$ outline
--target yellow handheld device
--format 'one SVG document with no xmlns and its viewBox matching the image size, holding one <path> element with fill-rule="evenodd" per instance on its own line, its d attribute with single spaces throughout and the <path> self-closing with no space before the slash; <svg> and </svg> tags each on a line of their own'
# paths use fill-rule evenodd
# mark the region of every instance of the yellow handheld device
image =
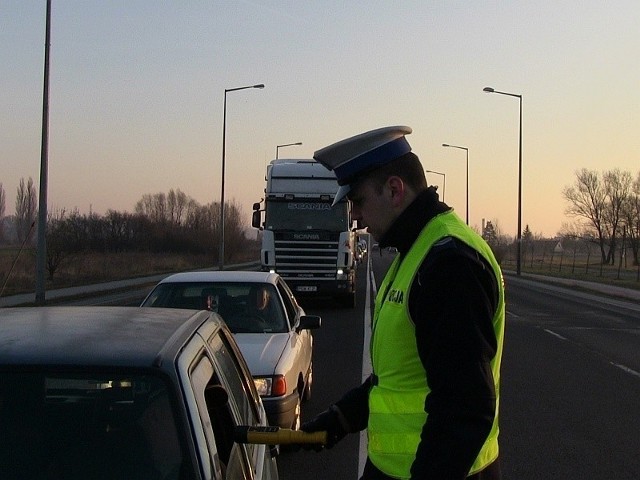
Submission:
<svg viewBox="0 0 640 480">
<path fill-rule="evenodd" d="M 301 444 L 311 444 L 322 445 L 326 444 L 327 438 L 327 431 L 311 432 L 307 432 L 282 428 L 274 426 L 261 427 L 251 426 L 236 426 L 234 432 L 234 442 L 241 443 L 276 445 Z"/>
</svg>

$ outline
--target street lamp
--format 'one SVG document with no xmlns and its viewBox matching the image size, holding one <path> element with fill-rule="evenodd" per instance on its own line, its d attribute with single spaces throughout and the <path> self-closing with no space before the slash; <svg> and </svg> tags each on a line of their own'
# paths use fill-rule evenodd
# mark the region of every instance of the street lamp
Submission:
<svg viewBox="0 0 640 480">
<path fill-rule="evenodd" d="M 459 146 L 446 144 L 442 144 L 443 147 L 447 147 L 461 149 L 466 151 L 466 224 L 469 225 L 469 157 L 468 148 L 463 146 Z"/>
<path fill-rule="evenodd" d="M 47 201 L 48 181 L 49 123 L 49 92 L 50 48 L 51 26 L 51 0 L 47 0 L 46 7 L 45 42 L 44 71 L 42 124 L 39 199 L 37 241 L 36 271 L 35 302 L 37 306 L 45 305 L 46 301 L 46 282 L 45 278 L 46 258 Z"/>
<path fill-rule="evenodd" d="M 302 142 L 295 142 L 297 143 L 293 143 L 278 145 L 276 147 L 276 157 L 274 158 L 278 159 L 278 152 L 279 148 L 291 146 L 302 145 Z"/>
<path fill-rule="evenodd" d="M 225 223 L 224 218 L 225 167 L 225 154 L 226 132 L 226 105 L 227 93 L 247 89 L 263 89 L 265 84 L 255 84 L 257 85 L 246 86 L 228 89 L 225 89 L 224 94 L 223 121 L 222 157 L 222 169 L 220 215 L 220 229 L 219 252 L 219 270 L 223 270 L 224 266 L 224 227 Z"/>
<path fill-rule="evenodd" d="M 519 98 L 519 149 L 518 172 L 518 194 L 517 217 L 517 275 L 521 275 L 521 214 L 522 210 L 521 206 L 522 188 L 522 95 L 499 91 L 498 91 L 491 87 L 486 87 L 482 90 L 488 93 L 494 93 Z"/>
<path fill-rule="evenodd" d="M 424 172 L 437 174 L 443 176 L 443 185 L 442 200 L 444 203 L 445 199 L 446 179 L 446 174 L 435 171 L 429 170 L 424 170 L 426 171 Z"/>
</svg>

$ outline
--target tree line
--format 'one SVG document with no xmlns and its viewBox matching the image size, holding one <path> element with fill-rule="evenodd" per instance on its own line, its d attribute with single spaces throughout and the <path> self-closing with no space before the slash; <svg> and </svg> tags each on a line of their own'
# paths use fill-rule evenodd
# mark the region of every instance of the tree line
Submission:
<svg viewBox="0 0 640 480">
<path fill-rule="evenodd" d="M 76 209 L 69 211 L 59 209 L 49 212 L 47 222 L 47 267 L 51 278 L 64 259 L 70 255 L 81 252 L 113 252 L 138 251 L 158 253 L 204 253 L 216 260 L 220 236 L 220 204 L 215 202 L 202 205 L 178 189 L 171 189 L 168 193 L 144 194 L 136 204 L 133 213 L 110 210 L 104 215 L 82 214 Z M 638 265 L 640 257 L 640 171 L 634 179 L 630 172 L 617 169 L 600 172 L 584 168 L 576 171 L 574 184 L 564 187 L 562 194 L 568 204 L 564 213 L 576 220 L 572 223 L 563 225 L 560 237 L 584 240 L 597 245 L 600 253 L 600 263 L 613 266 L 618 251 L 631 248 L 634 265 Z M 15 243 L 32 245 L 36 234 L 37 196 L 33 180 L 22 178 L 17 189 L 14 217 L 5 217 L 6 193 L 0 182 L 0 243 Z M 241 208 L 234 203 L 225 206 L 225 254 L 230 260 L 248 243 L 245 234 L 247 225 Z M 499 242 L 497 223 L 482 233 L 498 251 L 504 242 Z M 532 235 L 527 224 L 522 241 L 527 243 Z"/>
<path fill-rule="evenodd" d="M 598 245 L 602 264 L 613 265 L 616 257 L 616 252 L 631 247 L 634 265 L 638 265 L 640 248 L 640 171 L 634 179 L 630 172 L 613 169 L 601 173 L 584 168 L 575 173 L 576 178 L 574 184 L 563 188 L 562 195 L 569 204 L 564 213 L 576 219 L 575 223 L 563 225 L 562 236 L 587 240 Z"/>
<path fill-rule="evenodd" d="M 89 252 L 102 253 L 136 252 L 206 254 L 214 261 L 219 253 L 220 229 L 220 202 L 202 205 L 178 189 L 171 189 L 168 193 L 144 194 L 136 204 L 133 213 L 109 210 L 103 216 L 95 213 L 82 214 L 77 210 L 55 209 L 48 213 L 46 234 L 47 268 L 50 280 L 64 260 L 72 255 Z M 0 182 L 0 219 L 6 219 L 1 223 L 4 227 L 0 232 L 0 242 L 33 245 L 36 233 L 37 197 L 33 182 L 30 177 L 26 182 L 22 178 L 17 190 L 15 214 L 12 218 L 5 218 L 6 194 Z M 225 205 L 225 260 L 232 260 L 249 241 L 245 235 L 247 225 L 241 207 L 234 202 Z M 8 235 L 8 226 L 12 226 L 12 234 Z"/>
</svg>

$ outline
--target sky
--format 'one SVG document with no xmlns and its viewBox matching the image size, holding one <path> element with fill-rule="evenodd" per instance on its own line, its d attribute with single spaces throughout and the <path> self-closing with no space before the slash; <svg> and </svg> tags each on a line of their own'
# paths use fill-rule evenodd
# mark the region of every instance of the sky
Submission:
<svg viewBox="0 0 640 480">
<path fill-rule="evenodd" d="M 427 178 L 464 219 L 466 214 L 466 151 L 442 147 L 443 143 L 466 147 L 469 153 L 469 223 L 479 229 L 485 219 L 495 222 L 502 234 L 517 235 L 519 101 L 517 97 L 482 92 L 485 86 L 522 96 L 522 225 L 538 235 L 553 236 L 569 221 L 562 189 L 574 184 L 576 171 L 583 168 L 600 172 L 617 168 L 638 177 L 640 167 L 640 4 L 637 0 L 385 1 L 259 1 L 53 0 L 51 21 L 48 186 L 48 208 L 105 214 L 109 209 L 132 212 L 141 196 L 179 189 L 201 204 L 220 201 L 225 90 L 263 83 L 265 88 L 227 92 L 225 198 L 241 207 L 250 225 L 251 205 L 262 198 L 266 165 L 276 156 L 276 145 L 303 142 L 300 146 L 280 147 L 279 158 L 312 158 L 314 151 L 349 136 L 384 126 L 407 125 L 414 129 L 408 140 L 427 172 Z M 32 177 L 37 188 L 40 176 L 46 0 L 0 0 L 0 179 L 6 194 L 6 214 L 13 214 L 19 179 Z"/>
</svg>

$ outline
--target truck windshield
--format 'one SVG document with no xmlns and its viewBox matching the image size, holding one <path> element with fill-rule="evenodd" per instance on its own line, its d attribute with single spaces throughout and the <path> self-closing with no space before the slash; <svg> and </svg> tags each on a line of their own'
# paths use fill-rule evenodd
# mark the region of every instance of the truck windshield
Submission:
<svg viewBox="0 0 640 480">
<path fill-rule="evenodd" d="M 328 202 L 299 201 L 287 202 L 273 201 L 267 203 L 265 221 L 265 227 L 269 230 L 311 230 L 344 231 L 350 227 L 348 224 L 348 207 L 346 202 L 342 202 L 333 207 Z"/>
</svg>

